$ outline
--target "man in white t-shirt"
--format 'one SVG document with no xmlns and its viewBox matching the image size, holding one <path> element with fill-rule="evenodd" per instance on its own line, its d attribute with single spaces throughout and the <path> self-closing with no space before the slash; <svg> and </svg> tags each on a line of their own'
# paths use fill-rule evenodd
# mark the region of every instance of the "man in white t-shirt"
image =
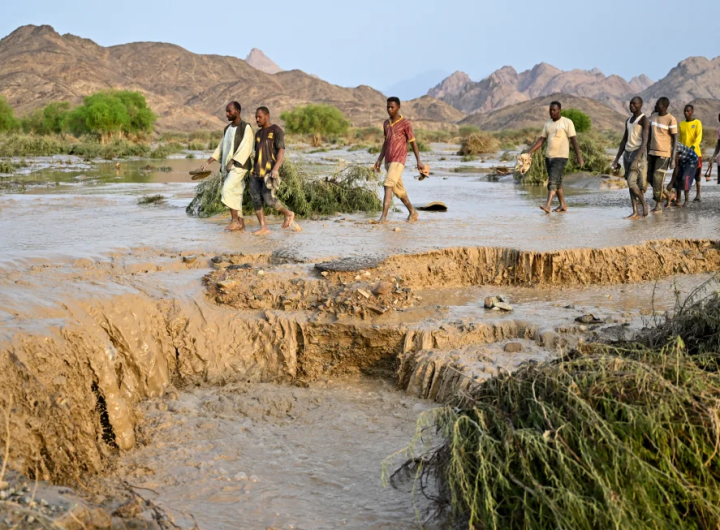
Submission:
<svg viewBox="0 0 720 530">
<path fill-rule="evenodd" d="M 545 162 L 548 174 L 548 196 L 546 204 L 539 207 L 550 215 L 552 200 L 556 194 L 560 204 L 554 211 L 559 212 L 566 212 L 568 207 L 564 199 L 562 180 L 569 156 L 569 146 L 571 142 L 577 156 L 578 163 L 581 168 L 585 165 L 577 140 L 574 124 L 570 119 L 561 116 L 561 103 L 557 101 L 552 101 L 549 108 L 550 120 L 546 123 L 540 136 L 530 150 L 530 156 L 547 142 Z"/>
<path fill-rule="evenodd" d="M 221 198 L 222 202 L 231 210 L 231 222 L 224 230 L 232 232 L 245 230 L 242 214 L 242 206 L 245 178 L 251 166 L 251 157 L 254 137 L 251 126 L 240 119 L 241 105 L 236 101 L 231 101 L 226 108 L 226 116 L 230 123 L 225 129 L 218 146 L 213 154 L 201 168 L 203 170 L 214 161 L 220 162 L 221 167 L 220 171 L 224 180 Z"/>
</svg>

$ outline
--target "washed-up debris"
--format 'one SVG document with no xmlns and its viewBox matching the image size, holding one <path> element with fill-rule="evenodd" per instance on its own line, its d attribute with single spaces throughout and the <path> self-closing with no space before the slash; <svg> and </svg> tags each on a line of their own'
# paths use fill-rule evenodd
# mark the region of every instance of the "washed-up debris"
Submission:
<svg viewBox="0 0 720 530">
<path fill-rule="evenodd" d="M 584 324 L 599 324 L 605 322 L 601 319 L 596 318 L 593 314 L 587 314 L 576 318 L 575 321 Z"/>
<path fill-rule="evenodd" d="M 523 346 L 521 343 L 517 342 L 513 342 L 506 344 L 504 347 L 504 351 L 508 353 L 518 353 L 522 351 L 523 351 Z"/>
<path fill-rule="evenodd" d="M 513 310 L 512 306 L 508 303 L 509 299 L 505 296 L 501 295 L 497 295 L 499 296 L 486 297 L 484 301 L 485 308 L 490 309 L 494 309 L 506 311 L 511 311 Z"/>
<path fill-rule="evenodd" d="M 426 211 L 445 212 L 449 209 L 445 203 L 439 201 L 435 201 L 429 203 L 425 205 L 415 207 L 417 210 Z"/>
</svg>

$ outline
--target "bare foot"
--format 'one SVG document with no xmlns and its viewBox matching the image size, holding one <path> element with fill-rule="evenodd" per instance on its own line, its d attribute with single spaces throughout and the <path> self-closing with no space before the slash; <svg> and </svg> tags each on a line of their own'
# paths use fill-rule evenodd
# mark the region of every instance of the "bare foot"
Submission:
<svg viewBox="0 0 720 530">
<path fill-rule="evenodd" d="M 656 214 L 662 214 L 663 212 L 664 211 L 660 208 L 656 207 L 651 210 L 651 213 Z"/>
<path fill-rule="evenodd" d="M 544 211 L 545 213 L 550 214 L 551 212 L 549 208 L 545 206 L 540 206 L 540 209 Z"/>
<path fill-rule="evenodd" d="M 243 224 L 236 221 L 233 221 L 223 230 L 229 232 L 242 231 L 246 230 Z"/>
<path fill-rule="evenodd" d="M 697 195 L 693 201 L 694 202 L 701 202 L 701 198 L 698 196 Z"/>
<path fill-rule="evenodd" d="M 377 220 L 376 224 L 387 224 L 387 219 L 383 217 L 381 217 L 381 218 Z"/>
<path fill-rule="evenodd" d="M 633 212 L 633 213 L 625 218 L 625 219 L 636 220 L 640 218 L 639 214 L 637 212 Z"/>
<path fill-rule="evenodd" d="M 649 208 L 647 204 L 645 204 L 643 208 L 643 217 L 647 217 L 649 214 Z"/>
<path fill-rule="evenodd" d="M 269 234 L 270 233 L 269 229 L 265 226 L 261 226 L 259 229 L 254 232 L 253 231 L 253 235 L 257 236 Z"/>
<path fill-rule="evenodd" d="M 682 208 L 688 207 L 687 206 L 687 201 L 685 202 L 681 203 L 683 204 L 677 203 L 676 206 Z"/>
<path fill-rule="evenodd" d="M 568 210 L 567 206 L 559 206 L 553 210 L 554 212 L 563 213 L 567 212 Z"/>
<path fill-rule="evenodd" d="M 419 216 L 418 212 L 417 211 L 413 211 L 408 217 L 407 221 L 410 222 L 414 222 L 418 220 Z"/>
<path fill-rule="evenodd" d="M 289 214 L 285 216 L 284 222 L 282 226 L 283 229 L 289 228 L 292 224 L 294 222 L 295 216 L 294 212 L 289 212 Z"/>
</svg>

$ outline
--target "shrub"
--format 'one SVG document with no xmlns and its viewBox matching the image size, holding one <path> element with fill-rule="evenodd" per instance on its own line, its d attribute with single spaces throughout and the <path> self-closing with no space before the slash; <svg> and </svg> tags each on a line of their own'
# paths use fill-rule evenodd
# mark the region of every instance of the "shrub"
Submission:
<svg viewBox="0 0 720 530">
<path fill-rule="evenodd" d="M 150 154 L 150 158 L 161 159 L 167 158 L 172 155 L 182 152 L 184 150 L 184 146 L 176 142 L 169 142 L 159 146 L 153 151 Z"/>
<path fill-rule="evenodd" d="M 591 118 L 587 114 L 577 109 L 572 108 L 568 109 L 564 109 L 561 111 L 561 115 L 569 119 L 573 122 L 575 129 L 577 133 L 583 133 L 589 131 L 591 128 Z"/>
<path fill-rule="evenodd" d="M 8 104 L 6 99 L 2 96 L 0 96 L 0 132 L 11 132 L 16 130 L 19 128 L 20 124 L 14 114 L 12 107 Z"/>
<path fill-rule="evenodd" d="M 535 142 L 540 135 L 542 129 L 534 128 L 522 128 L 524 129 L 517 130 L 509 129 L 500 131 L 496 131 L 491 134 L 500 141 L 502 149 L 513 149 L 519 146 L 526 145 L 530 146 Z"/>
<path fill-rule="evenodd" d="M 427 152 L 431 151 L 431 148 L 426 144 L 418 139 L 417 138 L 415 142 L 417 145 L 419 153 L 420 152 Z M 413 152 L 412 143 L 412 142 L 407 143 L 407 148 L 408 152 Z"/>
<path fill-rule="evenodd" d="M 0 157 L 49 156 L 59 154 L 68 154 L 71 146 L 68 142 L 63 141 L 56 137 L 52 137 L 18 134 L 13 134 L 0 138 Z"/>
<path fill-rule="evenodd" d="M 309 104 L 302 107 L 297 107 L 288 112 L 283 112 L 280 117 L 284 121 L 285 125 L 286 131 L 292 134 L 312 134 L 315 142 L 316 137 L 326 135 L 340 135 L 346 133 L 350 124 L 345 118 L 339 109 L 331 105 L 323 104 Z"/>
<path fill-rule="evenodd" d="M 187 144 L 187 149 L 197 151 L 205 151 L 207 148 L 207 143 L 205 143 L 198 141 L 193 141 Z"/>
<path fill-rule="evenodd" d="M 114 135 L 140 134 L 153 132 L 156 117 L 147 105 L 145 97 L 138 92 L 109 90 L 95 93 L 84 98 L 84 102 L 71 113 L 70 120 L 71 129 L 77 134 L 95 134 L 104 141 Z"/>
<path fill-rule="evenodd" d="M 577 137 L 579 146 L 585 163 L 584 169 L 580 170 L 574 150 L 570 148 L 570 157 L 568 162 L 567 171 L 571 173 L 576 172 L 583 171 L 595 174 L 606 174 L 610 172 L 611 156 L 604 151 L 609 144 L 608 140 L 597 134 L 589 133 Z"/>
<path fill-rule="evenodd" d="M 471 134 L 462 140 L 460 151 L 457 153 L 460 155 L 476 155 L 497 152 L 500 146 L 500 142 L 495 137 L 490 134 L 482 132 Z"/>
<path fill-rule="evenodd" d="M 157 194 L 159 195 L 144 196 L 137 200 L 137 204 L 140 205 L 159 204 L 165 202 L 165 196 Z"/>
<path fill-rule="evenodd" d="M 68 131 L 70 119 L 70 104 L 67 102 L 54 102 L 41 109 L 36 110 L 22 119 L 22 128 L 24 132 L 43 135 L 58 134 Z"/>
<path fill-rule="evenodd" d="M 464 125 L 459 127 L 458 133 L 460 137 L 466 138 L 472 134 L 476 134 L 481 133 L 481 129 L 479 127 L 471 125 Z"/>
<path fill-rule="evenodd" d="M 366 127 L 362 128 L 357 128 L 352 131 L 354 139 L 369 143 L 376 142 L 382 142 L 384 138 L 383 130 L 377 127 Z"/>
</svg>

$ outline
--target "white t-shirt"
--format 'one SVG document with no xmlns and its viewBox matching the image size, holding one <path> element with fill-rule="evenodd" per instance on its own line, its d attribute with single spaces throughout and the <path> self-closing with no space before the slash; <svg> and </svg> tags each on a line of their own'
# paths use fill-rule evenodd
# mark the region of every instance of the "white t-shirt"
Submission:
<svg viewBox="0 0 720 530">
<path fill-rule="evenodd" d="M 573 122 L 569 118 L 561 117 L 558 121 L 549 120 L 545 125 L 541 134 L 542 137 L 547 139 L 546 158 L 569 158 L 569 138 L 577 136 Z"/>
</svg>

